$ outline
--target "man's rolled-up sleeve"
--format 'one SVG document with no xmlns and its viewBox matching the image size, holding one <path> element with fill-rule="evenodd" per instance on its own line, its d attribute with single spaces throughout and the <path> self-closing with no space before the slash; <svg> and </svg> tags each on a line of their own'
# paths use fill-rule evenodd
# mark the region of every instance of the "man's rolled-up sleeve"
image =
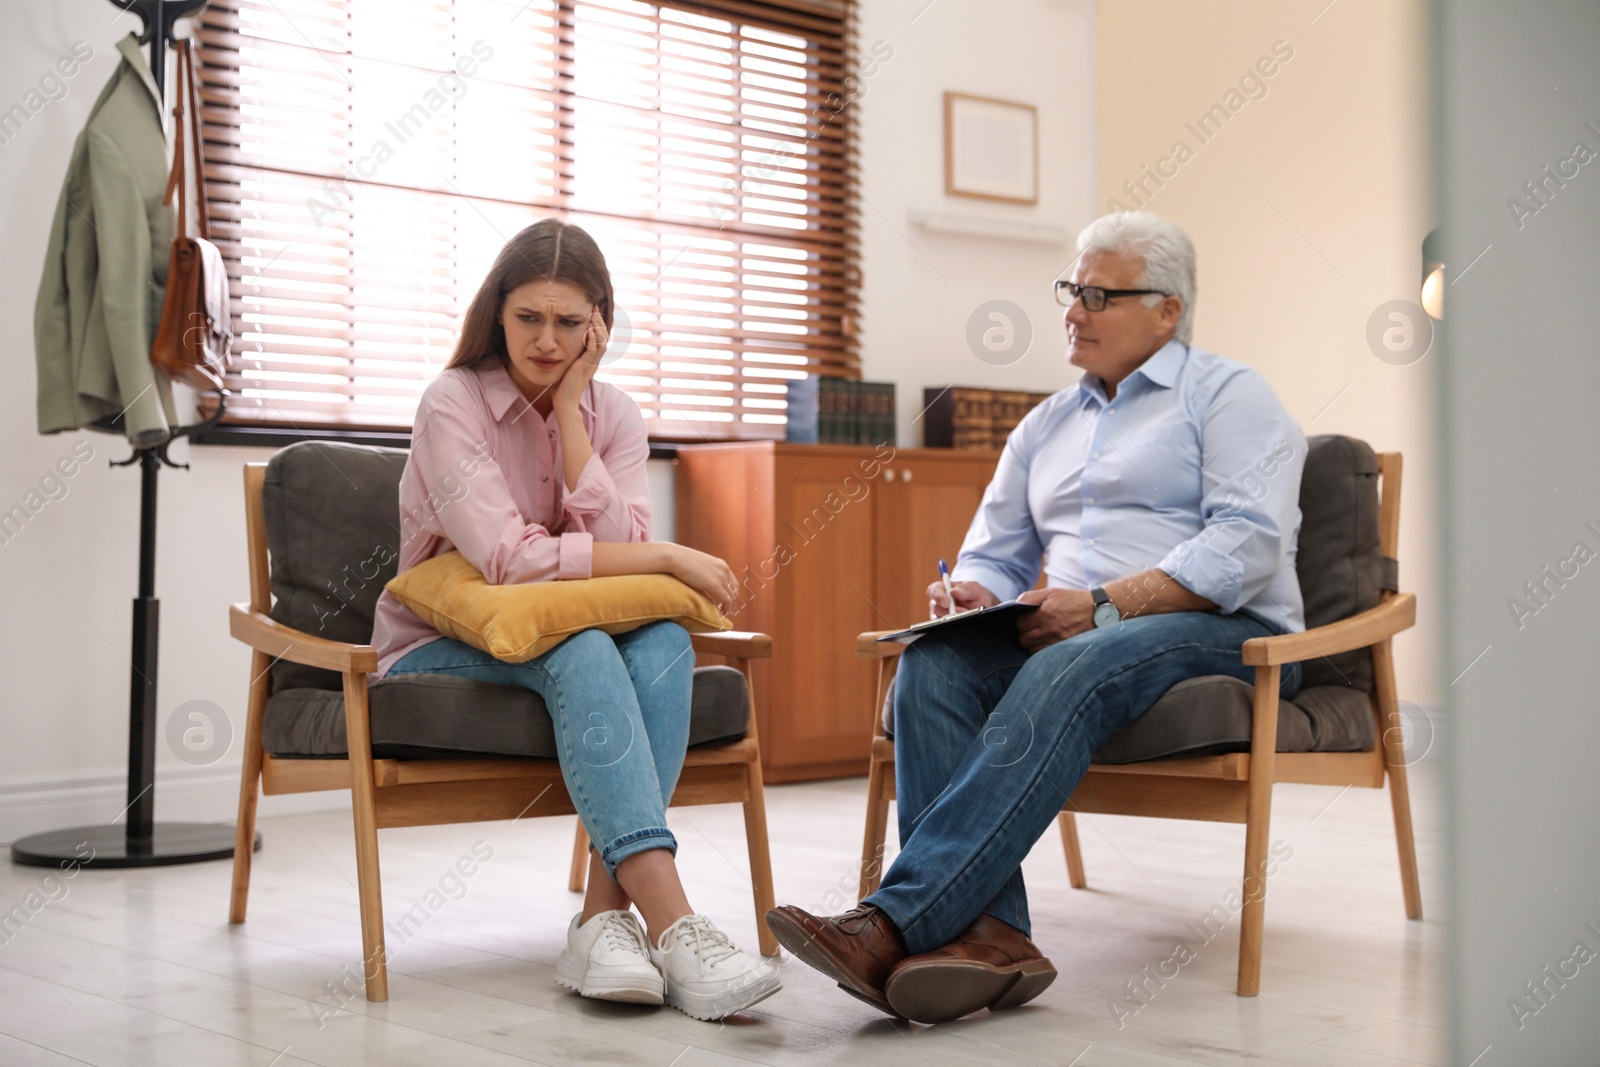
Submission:
<svg viewBox="0 0 1600 1067">
<path fill-rule="evenodd" d="M 977 582 L 1003 601 L 1013 599 L 1036 582 L 1043 558 L 1043 550 L 1028 502 L 1028 475 L 1032 441 L 1037 420 L 1025 420 L 1009 438 L 965 538 L 951 579 Z"/>
<path fill-rule="evenodd" d="M 1221 613 L 1230 613 L 1286 566 L 1299 522 L 1299 490 L 1306 452 L 1306 438 L 1262 377 L 1247 370 L 1229 377 L 1205 405 L 1201 420 L 1202 484 L 1201 531 L 1171 549 L 1155 566 L 1194 593 L 1214 602 Z"/>
</svg>

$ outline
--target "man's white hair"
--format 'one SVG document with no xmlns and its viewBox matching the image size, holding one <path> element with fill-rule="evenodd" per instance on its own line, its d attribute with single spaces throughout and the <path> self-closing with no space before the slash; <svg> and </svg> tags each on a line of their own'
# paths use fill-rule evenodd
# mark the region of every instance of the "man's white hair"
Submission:
<svg viewBox="0 0 1600 1067">
<path fill-rule="evenodd" d="M 1196 292 L 1196 254 L 1192 240 L 1181 227 L 1152 212 L 1115 212 L 1098 218 L 1082 230 L 1076 241 L 1080 254 L 1129 252 L 1141 256 L 1144 262 L 1143 275 L 1135 287 L 1155 289 L 1178 297 L 1182 304 L 1182 312 L 1175 329 L 1174 339 L 1185 344 L 1191 343 Z M 1151 295 L 1141 298 L 1146 307 L 1155 306 L 1163 297 Z"/>
</svg>

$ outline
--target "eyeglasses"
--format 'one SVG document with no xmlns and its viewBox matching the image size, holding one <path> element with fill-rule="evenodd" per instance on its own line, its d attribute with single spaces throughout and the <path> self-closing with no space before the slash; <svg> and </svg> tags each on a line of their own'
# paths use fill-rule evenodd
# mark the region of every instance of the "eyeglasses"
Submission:
<svg viewBox="0 0 1600 1067">
<path fill-rule="evenodd" d="M 1054 284 L 1054 292 L 1057 303 L 1067 308 L 1081 298 L 1085 311 L 1094 312 L 1104 310 L 1108 299 L 1133 295 L 1172 295 L 1160 290 L 1146 289 L 1107 289 L 1095 286 L 1085 286 L 1066 280 L 1057 280 Z"/>
</svg>

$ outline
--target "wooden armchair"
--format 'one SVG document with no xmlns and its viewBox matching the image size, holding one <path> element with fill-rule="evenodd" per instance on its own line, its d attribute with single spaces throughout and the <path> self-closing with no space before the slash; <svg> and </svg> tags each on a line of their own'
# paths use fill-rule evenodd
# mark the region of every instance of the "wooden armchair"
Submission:
<svg viewBox="0 0 1600 1067">
<path fill-rule="evenodd" d="M 547 714 L 533 693 L 443 676 L 415 675 L 379 683 L 369 692 L 367 673 L 377 668 L 377 653 L 370 643 L 372 605 L 396 565 L 391 551 L 387 569 L 362 585 L 331 621 L 352 641 L 317 636 L 278 620 L 305 591 L 284 586 L 274 609 L 274 590 L 295 580 L 269 570 L 268 507 L 263 504 L 264 486 L 272 479 L 278 513 L 272 562 L 280 562 L 284 536 L 316 540 L 313 552 L 328 553 L 331 542 L 343 545 L 330 566 L 371 557 L 374 540 L 391 539 L 404 451 L 309 441 L 288 447 L 267 463 L 247 463 L 244 472 L 250 600 L 230 606 L 230 634 L 253 648 L 237 830 L 242 846 L 235 851 L 230 922 L 245 921 L 258 796 L 346 788 L 352 795 L 367 1000 L 388 999 L 377 830 L 390 827 L 575 814 L 554 758 L 486 758 L 480 750 L 440 751 L 437 758 L 387 758 L 374 754 L 375 732 L 384 731 L 379 747 L 408 753 L 405 718 L 394 710 L 419 698 L 394 695 L 414 679 L 429 679 L 437 691 L 480 705 L 491 696 L 499 709 L 529 719 Z M 676 806 L 736 802 L 743 805 L 760 949 L 767 956 L 779 951 L 763 916 L 774 905 L 756 718 L 751 702 L 750 661 L 771 655 L 771 639 L 763 633 L 693 634 L 696 654 L 723 658 L 728 665 L 696 668 L 697 719 L 705 686 L 719 700 L 724 736 L 733 722 L 738 737 L 691 748 L 671 803 Z M 286 736 L 272 715 L 293 701 L 322 714 L 319 738 L 343 758 L 277 757 L 268 751 L 268 732 Z M 337 672 L 339 693 L 305 687 L 305 666 Z M 340 502 L 323 521 L 315 496 L 332 492 Z"/>
<path fill-rule="evenodd" d="M 1071 886 L 1087 886 L 1073 812 L 1150 816 L 1246 824 L 1245 877 L 1260 893 L 1246 892 L 1242 906 L 1237 995 L 1259 994 L 1266 878 L 1262 876 L 1267 856 L 1272 787 L 1277 782 L 1380 788 L 1389 783 L 1406 915 L 1420 920 L 1421 904 L 1391 643 L 1394 636 L 1415 624 L 1415 597 L 1393 590 L 1402 462 L 1399 453 L 1372 454 L 1364 444 L 1344 438 L 1315 438 L 1316 442 L 1346 442 L 1375 461 L 1382 494 L 1376 499 L 1376 544 L 1385 577 L 1377 605 L 1299 633 L 1249 640 L 1242 646 L 1243 663 L 1255 667 L 1247 750 L 1125 763 L 1098 762 L 1117 740 L 1140 726 L 1137 722 L 1104 747 L 1058 816 Z M 1280 720 L 1292 706 L 1279 701 L 1279 668 L 1283 663 L 1316 661 L 1370 648 L 1372 684 L 1361 712 L 1371 716 L 1370 747 L 1364 751 L 1280 751 Z M 886 711 L 873 739 L 859 893 L 863 898 L 878 888 L 889 802 L 895 796 L 894 743 L 885 727 Z M 878 659 L 877 709 L 885 705 L 904 644 L 877 643 L 878 633 L 862 633 L 857 640 L 857 654 Z M 1308 524 L 1318 512 L 1324 487 L 1303 482 L 1301 505 Z M 1357 492 L 1357 511 L 1370 510 Z M 1307 596 L 1308 622 L 1314 598 Z M 1302 589 L 1311 584 L 1302 570 Z"/>
</svg>

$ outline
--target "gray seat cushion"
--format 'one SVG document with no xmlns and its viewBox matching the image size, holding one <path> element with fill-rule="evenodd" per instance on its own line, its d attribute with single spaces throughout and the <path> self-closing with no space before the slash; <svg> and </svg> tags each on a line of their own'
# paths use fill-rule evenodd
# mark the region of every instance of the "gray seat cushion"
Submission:
<svg viewBox="0 0 1600 1067">
<path fill-rule="evenodd" d="M 1251 737 L 1253 685 L 1228 675 L 1193 678 L 1173 686 L 1143 716 L 1108 740 L 1092 759 L 1096 763 L 1119 764 L 1174 757 L 1190 757 L 1249 750 Z M 1373 745 L 1375 725 L 1368 694 L 1343 686 L 1320 686 L 1301 690 L 1293 702 L 1280 700 L 1276 752 L 1368 751 Z"/>
<path fill-rule="evenodd" d="M 1328 624 L 1377 606 L 1385 589 L 1395 589 L 1395 567 L 1380 554 L 1376 455 L 1366 442 L 1336 434 L 1310 437 L 1299 501 L 1303 516 L 1296 565 L 1309 629 Z M 1249 750 L 1253 685 L 1228 675 L 1216 675 L 1185 680 L 1167 691 L 1141 718 L 1111 738 L 1093 758 L 1096 763 L 1121 763 Z M 1302 687 L 1293 702 L 1280 700 L 1277 752 L 1369 751 L 1377 739 L 1369 694 L 1374 686 L 1370 651 L 1362 649 L 1302 663 Z M 885 732 L 893 736 L 892 687 L 882 710 Z"/>
<path fill-rule="evenodd" d="M 389 676 L 369 688 L 373 754 L 380 758 L 516 757 L 557 758 L 552 722 L 543 699 L 532 691 L 448 675 L 419 673 Z M 347 752 L 343 694 L 308 686 L 275 692 L 268 700 L 263 721 L 263 740 L 266 751 L 278 758 L 343 758 Z M 746 734 L 749 707 L 744 676 L 731 667 L 711 666 L 694 671 L 689 747 L 738 740 Z"/>
<path fill-rule="evenodd" d="M 1251 737 L 1253 685 L 1225 674 L 1186 679 L 1169 689 L 1142 717 L 1110 738 L 1095 755 L 1092 762 L 1118 764 L 1165 758 L 1200 756 L 1249 750 Z M 1293 702 L 1280 700 L 1277 752 L 1367 751 L 1373 747 L 1376 726 L 1368 694 L 1345 686 L 1303 687 Z M 882 713 L 885 732 L 893 736 L 892 685 Z"/>
<path fill-rule="evenodd" d="M 362 645 L 371 641 L 376 602 L 386 583 L 397 573 L 400 542 L 399 485 L 408 454 L 404 449 L 306 440 L 280 449 L 268 462 L 262 497 L 275 619 L 305 633 Z M 531 691 L 442 675 L 403 675 L 382 679 L 369 689 L 374 754 L 383 758 L 473 756 L 556 757 L 552 724 L 543 700 Z M 343 757 L 347 748 L 340 674 L 279 659 L 270 667 L 271 691 L 264 716 L 263 739 L 267 752 L 282 758 Z M 694 672 L 690 746 L 741 739 L 748 728 L 748 700 L 743 675 L 730 667 L 709 667 Z"/>
</svg>

